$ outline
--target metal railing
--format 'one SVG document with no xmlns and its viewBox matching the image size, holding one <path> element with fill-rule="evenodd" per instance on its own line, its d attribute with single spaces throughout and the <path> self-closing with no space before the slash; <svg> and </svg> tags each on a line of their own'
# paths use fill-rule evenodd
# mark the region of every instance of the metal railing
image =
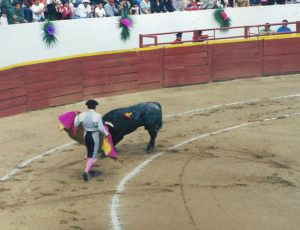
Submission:
<svg viewBox="0 0 300 230">
<path fill-rule="evenodd" d="M 194 30 L 182 31 L 168 32 L 164 33 L 148 34 L 139 34 L 139 46 L 140 48 L 152 46 L 166 45 L 170 45 L 174 41 L 165 41 L 159 42 L 159 38 L 168 35 L 174 35 L 177 33 L 188 34 L 188 33 L 193 35 L 193 39 L 182 40 L 182 43 L 188 43 L 197 42 L 199 37 L 197 36 L 199 30 L 201 30 L 206 36 L 204 40 L 207 41 L 214 40 L 235 39 L 242 38 L 246 38 L 244 39 L 262 36 L 267 36 L 260 34 L 260 30 L 266 26 L 264 23 L 260 25 L 243 26 L 229 27 L 220 28 L 202 29 Z M 290 25 L 294 25 L 295 29 L 291 29 L 291 32 L 279 33 L 275 32 L 271 35 L 282 34 L 289 34 L 300 33 L 300 20 L 295 22 L 281 23 L 271 23 L 266 25 L 270 26 L 270 27 L 275 26 L 282 26 L 283 24 Z M 238 30 L 237 35 L 233 36 L 226 36 L 224 30 Z M 154 42 L 145 44 L 144 42 L 144 38 L 150 38 Z"/>
</svg>

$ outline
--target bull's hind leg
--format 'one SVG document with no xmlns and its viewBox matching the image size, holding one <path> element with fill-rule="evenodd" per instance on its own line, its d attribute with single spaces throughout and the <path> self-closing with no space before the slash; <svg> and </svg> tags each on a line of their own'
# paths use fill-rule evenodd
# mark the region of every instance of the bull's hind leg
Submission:
<svg viewBox="0 0 300 230">
<path fill-rule="evenodd" d="M 158 130 L 155 128 L 151 128 L 147 130 L 149 131 L 148 132 L 150 136 L 150 141 L 147 147 L 147 152 L 150 153 L 150 151 L 154 148 L 155 142 L 156 137 L 158 133 Z"/>
</svg>

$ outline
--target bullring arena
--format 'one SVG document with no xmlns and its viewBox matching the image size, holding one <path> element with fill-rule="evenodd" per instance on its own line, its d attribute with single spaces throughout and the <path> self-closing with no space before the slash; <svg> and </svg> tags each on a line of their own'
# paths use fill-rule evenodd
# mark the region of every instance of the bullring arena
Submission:
<svg viewBox="0 0 300 230">
<path fill-rule="evenodd" d="M 82 180 L 81 172 L 84 167 L 85 148 L 81 145 L 72 143 L 66 133 L 57 131 L 57 115 L 73 109 L 85 110 L 85 106 L 83 102 L 25 113 L 1 119 L 1 132 L 7 135 L 1 135 L 1 153 L 1 162 L 5 162 L 5 167 L 1 167 L 0 175 L 4 176 L 15 168 L 20 171 L 1 182 L 0 215 L 2 229 L 133 229 L 298 229 L 300 208 L 299 203 L 300 194 L 299 187 L 299 165 L 300 85 L 299 75 L 289 75 L 247 79 L 155 90 L 103 98 L 98 98 L 100 103 L 99 112 L 103 113 L 116 107 L 121 107 L 148 100 L 160 102 L 163 108 L 164 124 L 158 136 L 155 150 L 149 155 L 145 153 L 148 135 L 142 128 L 124 138 L 117 146 L 119 158 L 116 162 L 111 159 L 98 160 L 95 167 L 102 173 L 86 183 Z M 118 206 L 113 205 L 114 196 L 118 196 Z M 29 160 L 33 159 L 23 167 L 15 167 Z M 146 166 L 137 169 L 143 162 Z"/>
<path fill-rule="evenodd" d="M 147 48 L 129 47 L 138 44 L 138 33 L 153 32 L 153 28 L 146 28 L 142 21 L 137 21 L 132 40 L 125 43 L 111 41 L 105 48 L 100 46 L 108 38 L 98 37 L 102 41 L 91 47 L 97 50 L 92 53 L 88 38 L 79 35 L 88 31 L 77 29 L 87 26 L 86 19 L 57 23 L 58 32 L 68 27 L 74 36 L 75 43 L 81 39 L 87 44 L 83 53 L 81 45 L 75 46 L 63 32 L 56 48 L 46 49 L 40 41 L 40 27 L 36 24 L 14 26 L 0 30 L 0 36 L 7 34 L 13 41 L 20 28 L 31 28 L 32 43 L 13 43 L 16 53 L 0 59 L 0 162 L 0 230 L 151 230 L 155 229 L 164 230 L 298 230 L 300 225 L 300 159 L 299 155 L 300 97 L 300 22 L 296 20 L 299 13 L 291 5 L 260 8 L 228 9 L 229 15 L 243 26 L 252 18 L 254 23 L 241 29 L 243 38 L 168 46 L 158 46 Z M 118 158 L 115 162 L 112 158 L 98 159 L 95 164 L 97 174 L 91 177 L 88 182 L 83 181 L 81 174 L 85 166 L 86 148 L 68 137 L 66 132 L 58 130 L 58 116 L 72 110 L 86 111 L 85 101 L 89 99 L 96 99 L 99 103 L 97 110 L 101 115 L 113 109 L 134 105 L 141 102 L 154 101 L 161 103 L 163 114 L 163 126 L 157 135 L 155 149 L 148 155 L 145 150 L 149 140 L 149 134 L 142 128 L 126 136 L 116 147 Z M 264 23 L 260 17 L 262 10 L 269 12 L 268 19 L 280 21 L 277 16 L 288 17 L 293 33 L 281 35 L 251 37 L 252 29 L 259 29 L 254 25 Z M 175 16 L 187 16 L 186 12 L 156 15 L 157 22 L 165 17 L 176 21 L 167 31 L 179 31 L 179 27 L 191 25 L 200 18 L 211 16 L 213 12 L 191 12 L 182 24 Z M 91 19 L 89 25 L 105 26 L 114 21 L 113 17 L 103 21 Z M 6 40 L 1 49 L 4 53 L 12 50 L 12 45 Z M 100 32 L 93 29 L 91 38 L 96 39 Z M 150 22 L 154 17 L 140 15 L 143 20 Z M 282 9 L 281 14 L 270 14 L 275 9 Z M 165 31 L 168 26 L 162 23 L 160 29 Z M 113 36 L 120 32 L 116 29 L 112 29 Z M 113 45 L 118 51 L 108 51 Z M 250 17 L 241 17 L 246 11 Z M 213 28 L 213 23 L 205 28 Z"/>
</svg>

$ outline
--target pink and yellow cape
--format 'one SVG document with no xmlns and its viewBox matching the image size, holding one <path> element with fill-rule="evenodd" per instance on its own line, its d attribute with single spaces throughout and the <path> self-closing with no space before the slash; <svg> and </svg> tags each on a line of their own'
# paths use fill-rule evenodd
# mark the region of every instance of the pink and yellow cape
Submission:
<svg viewBox="0 0 300 230">
<path fill-rule="evenodd" d="M 80 125 L 77 129 L 74 125 L 74 121 L 76 114 L 74 113 L 80 113 L 80 111 L 72 111 L 64 113 L 59 116 L 58 115 L 59 122 L 59 126 L 58 128 L 60 131 L 65 130 L 71 138 L 81 144 L 84 144 L 84 140 L 83 133 L 84 131 L 82 126 Z M 104 128 L 108 131 L 109 135 L 110 136 L 106 137 L 99 133 L 100 139 L 100 146 L 99 151 L 101 151 L 102 150 L 107 157 L 110 157 L 114 159 L 117 159 L 117 155 L 114 148 L 111 135 L 109 131 L 108 127 L 104 126 Z"/>
</svg>

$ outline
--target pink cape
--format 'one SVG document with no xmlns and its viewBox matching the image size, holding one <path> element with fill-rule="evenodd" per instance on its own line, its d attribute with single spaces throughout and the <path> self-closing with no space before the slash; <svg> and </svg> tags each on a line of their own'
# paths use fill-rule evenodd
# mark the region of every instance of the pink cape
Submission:
<svg viewBox="0 0 300 230">
<path fill-rule="evenodd" d="M 75 112 L 80 113 L 80 111 L 71 111 L 60 115 L 58 118 L 61 123 L 62 124 L 64 129 L 69 133 L 68 130 L 72 130 L 74 135 L 70 136 L 73 139 L 82 144 L 85 141 L 81 141 L 77 140 L 79 139 L 78 137 L 76 138 L 77 129 L 74 124 L 75 116 L 76 116 Z M 102 136 L 102 134 L 100 134 L 100 138 L 102 139 L 103 138 L 102 144 L 100 146 L 106 156 L 109 157 L 116 159 L 118 157 L 115 151 L 114 146 L 112 141 L 112 137 L 109 131 L 108 127 L 104 126 L 104 127 L 109 134 L 109 136 L 107 137 Z"/>
</svg>

